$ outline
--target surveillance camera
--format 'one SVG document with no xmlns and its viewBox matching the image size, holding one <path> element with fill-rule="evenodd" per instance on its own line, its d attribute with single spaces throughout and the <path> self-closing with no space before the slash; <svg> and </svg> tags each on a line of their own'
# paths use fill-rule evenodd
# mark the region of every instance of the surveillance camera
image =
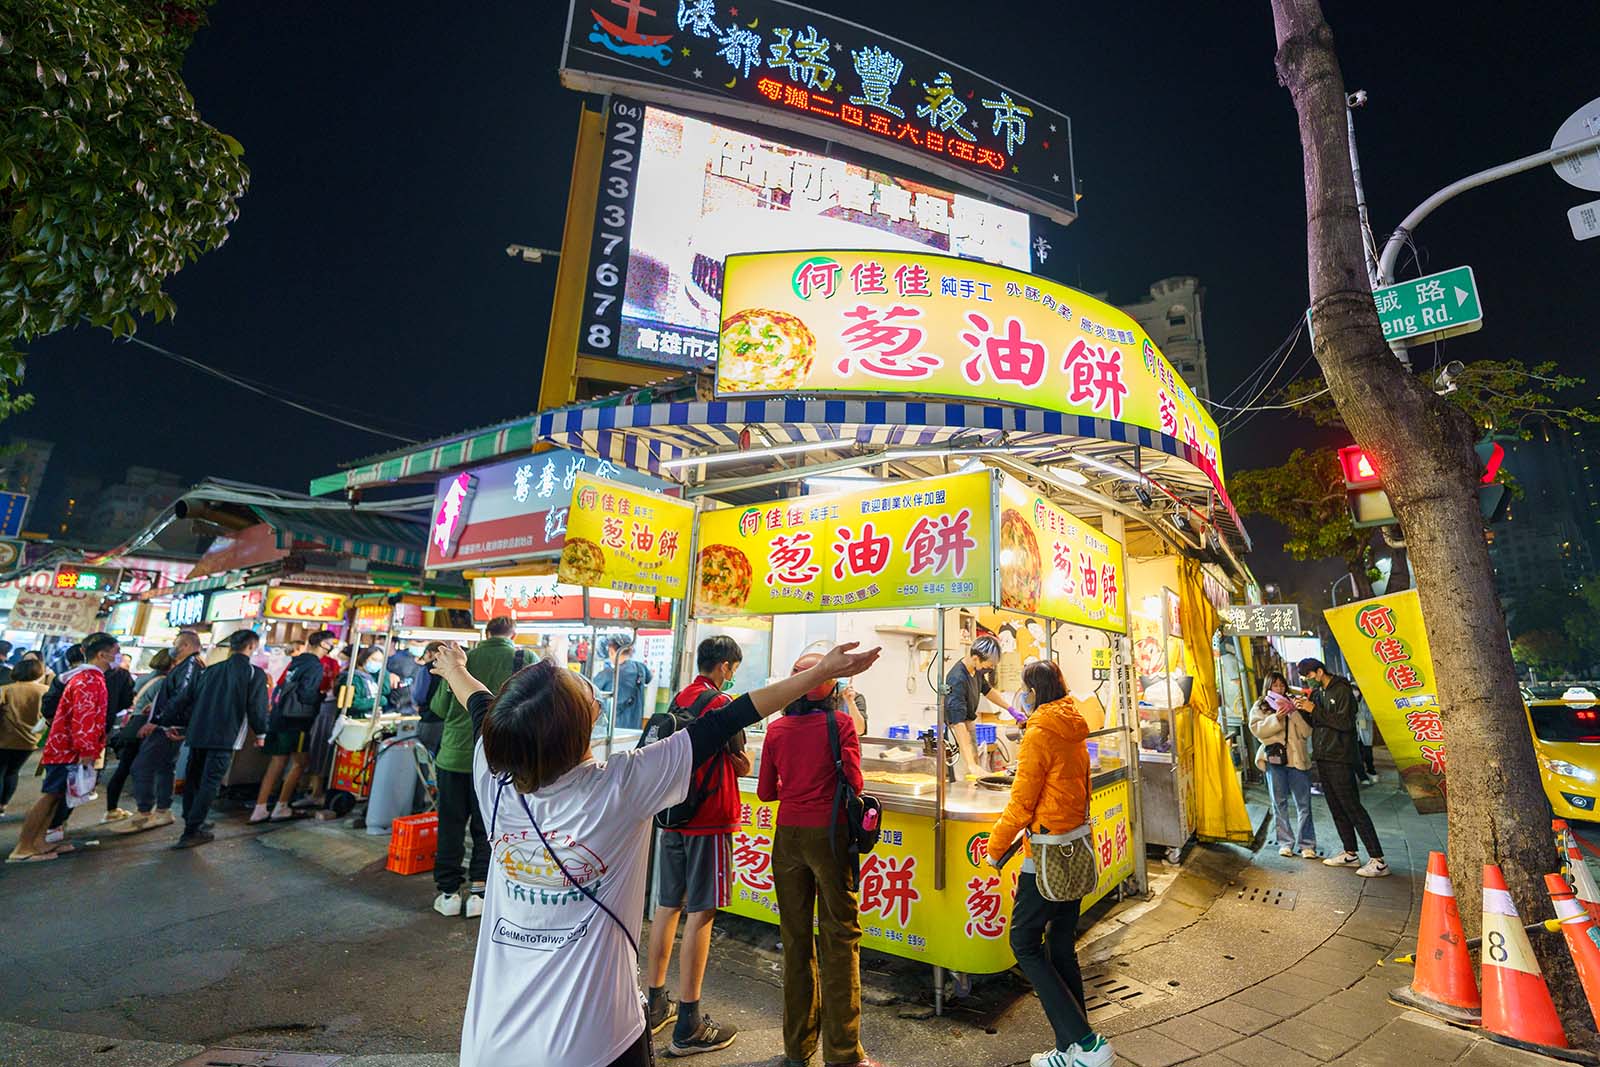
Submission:
<svg viewBox="0 0 1600 1067">
<path fill-rule="evenodd" d="M 1347 107 L 1354 108 L 1362 107 L 1367 103 L 1368 95 L 1365 90 L 1359 90 L 1347 95 Z"/>
</svg>

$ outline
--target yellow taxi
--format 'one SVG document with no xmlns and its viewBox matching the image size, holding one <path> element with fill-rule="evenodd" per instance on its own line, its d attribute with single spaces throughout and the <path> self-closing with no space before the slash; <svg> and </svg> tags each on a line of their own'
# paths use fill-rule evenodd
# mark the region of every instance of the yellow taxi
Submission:
<svg viewBox="0 0 1600 1067">
<path fill-rule="evenodd" d="M 1568 688 L 1558 699 L 1524 699 L 1544 789 L 1556 818 L 1600 821 L 1596 806 L 1600 799 L 1600 700 L 1589 688 Z"/>
</svg>

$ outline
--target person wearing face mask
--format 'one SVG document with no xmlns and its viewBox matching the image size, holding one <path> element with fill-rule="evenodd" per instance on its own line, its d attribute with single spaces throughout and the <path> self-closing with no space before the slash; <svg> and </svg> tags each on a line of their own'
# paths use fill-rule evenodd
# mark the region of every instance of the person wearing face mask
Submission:
<svg viewBox="0 0 1600 1067">
<path fill-rule="evenodd" d="M 357 660 L 358 668 L 354 680 L 354 692 L 349 712 L 352 718 L 366 718 L 383 707 L 391 688 L 390 676 L 386 669 L 386 658 L 382 649 L 374 645 L 359 651 Z"/>
<path fill-rule="evenodd" d="M 490 855 L 483 815 L 474 794 L 472 774 L 477 732 L 470 712 L 449 686 L 439 686 L 431 702 L 433 711 L 445 722 L 435 763 L 438 798 L 438 831 L 434 878 L 437 895 L 431 906 L 441 915 L 474 918 L 483 914 L 483 888 L 486 882 Z M 465 671 L 495 695 L 519 668 L 519 652 L 512 640 L 516 628 L 511 617 L 501 616 L 488 621 L 485 638 L 466 656 Z M 469 826 L 472 843 L 470 867 L 466 872 L 462 868 Z M 463 884 L 469 889 L 463 900 Z"/>
<path fill-rule="evenodd" d="M 967 774 L 979 774 L 974 727 L 981 699 L 987 699 L 997 711 L 1009 713 L 1009 706 L 995 687 L 996 671 L 1000 663 L 1001 645 L 995 637 L 985 634 L 974 641 L 967 655 L 958 660 L 950 670 L 946 678 L 947 692 L 945 699 L 946 719 L 956 740 Z"/>
</svg>

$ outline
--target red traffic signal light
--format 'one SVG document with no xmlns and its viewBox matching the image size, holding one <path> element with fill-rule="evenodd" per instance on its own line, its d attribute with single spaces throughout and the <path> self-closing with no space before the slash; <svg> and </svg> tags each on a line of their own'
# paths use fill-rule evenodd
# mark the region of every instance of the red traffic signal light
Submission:
<svg viewBox="0 0 1600 1067">
<path fill-rule="evenodd" d="M 1490 439 L 1479 443 L 1475 448 L 1483 471 L 1479 482 L 1486 485 L 1493 483 L 1504 460 L 1505 450 L 1499 442 Z"/>
<path fill-rule="evenodd" d="M 1344 478 L 1347 487 L 1378 485 L 1380 481 L 1376 466 L 1369 455 L 1360 446 L 1352 445 L 1339 449 L 1338 456 Z"/>
</svg>

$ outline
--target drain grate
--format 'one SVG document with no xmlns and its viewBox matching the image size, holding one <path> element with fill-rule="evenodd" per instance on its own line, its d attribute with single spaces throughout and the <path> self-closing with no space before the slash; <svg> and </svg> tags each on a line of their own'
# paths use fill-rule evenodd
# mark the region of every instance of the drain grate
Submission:
<svg viewBox="0 0 1600 1067">
<path fill-rule="evenodd" d="M 1096 1021 L 1125 1013 L 1166 998 L 1167 994 L 1122 975 L 1104 972 L 1084 974 L 1084 985 L 1086 1014 Z"/>
<path fill-rule="evenodd" d="M 174 1067 L 332 1067 L 345 1058 L 342 1054 L 318 1054 L 277 1050 L 216 1047 L 204 1051 L 196 1056 L 180 1062 Z"/>
<path fill-rule="evenodd" d="M 1239 891 L 1237 898 L 1242 901 L 1268 905 L 1294 911 L 1298 894 L 1298 890 L 1269 887 L 1247 887 Z"/>
</svg>

